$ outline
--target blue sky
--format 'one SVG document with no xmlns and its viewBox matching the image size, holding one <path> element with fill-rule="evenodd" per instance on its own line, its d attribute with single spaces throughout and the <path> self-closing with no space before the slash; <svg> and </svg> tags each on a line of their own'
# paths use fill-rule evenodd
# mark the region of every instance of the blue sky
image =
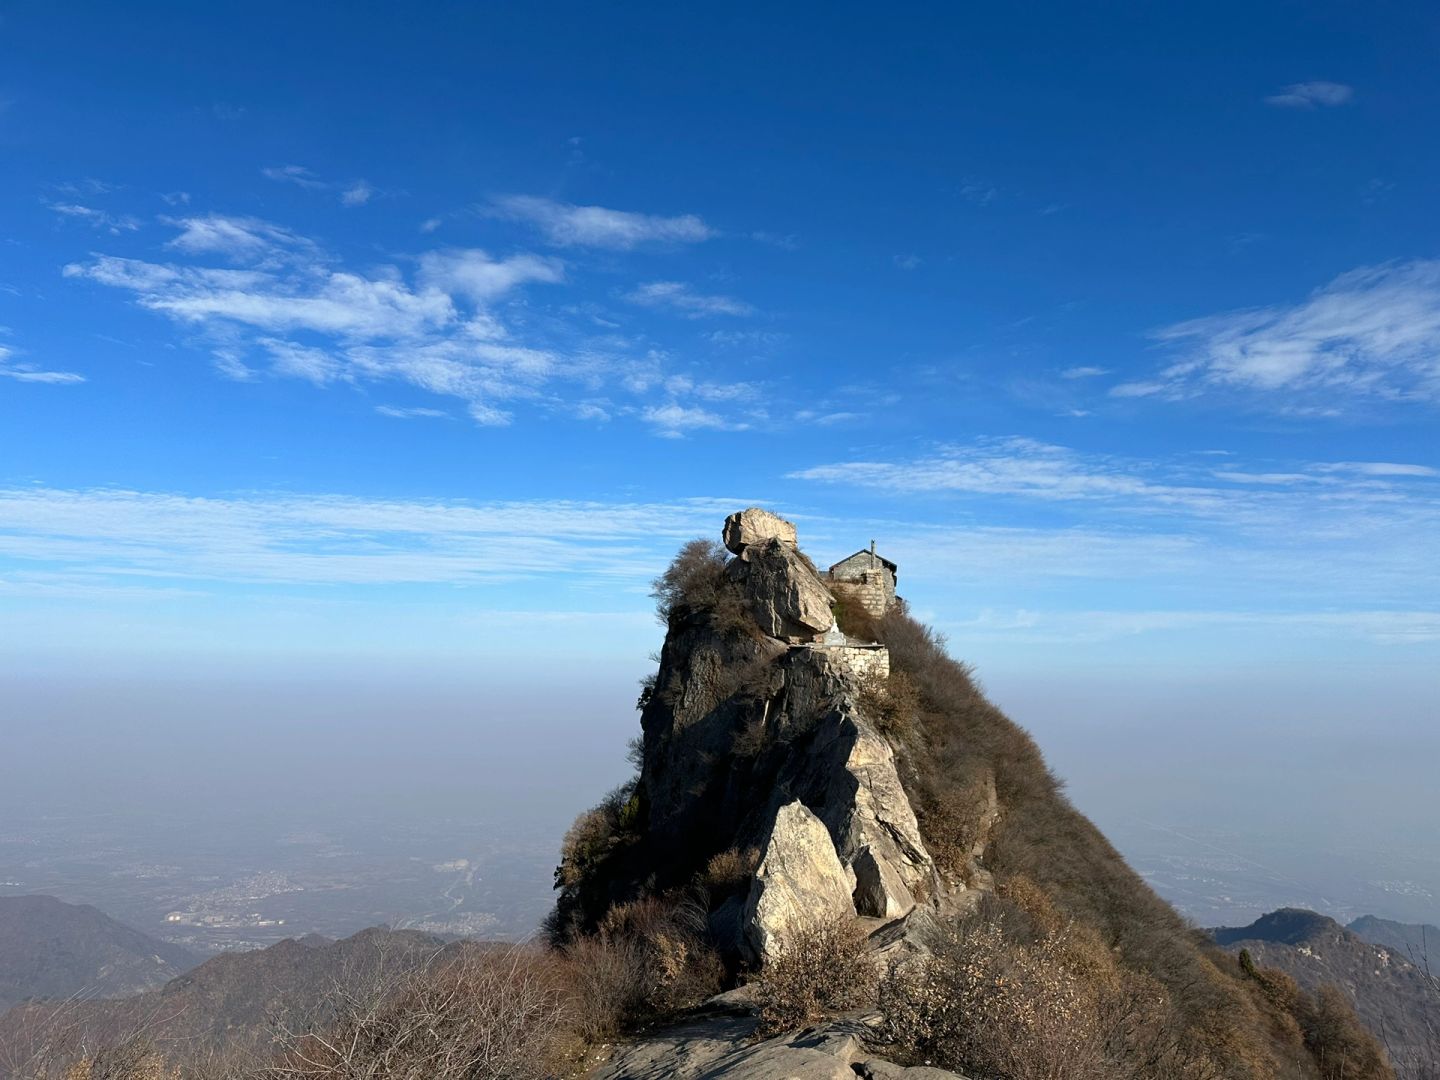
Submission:
<svg viewBox="0 0 1440 1080">
<path fill-rule="evenodd" d="M 678 544 L 752 502 L 787 513 L 822 563 L 875 540 L 901 565 L 901 592 L 999 683 L 1099 668 L 1162 679 L 1239 669 L 1301 684 L 1361 670 L 1432 688 L 1440 654 L 1440 452 L 1440 267 L 1435 13 L 1418 4 L 732 6 L 531 4 L 8 4 L 0 21 L 0 646 L 17 669 L 49 673 L 394 663 L 461 671 L 494 656 L 511 677 L 546 666 L 561 648 L 580 670 L 637 678 L 657 640 L 646 585 Z"/>
</svg>

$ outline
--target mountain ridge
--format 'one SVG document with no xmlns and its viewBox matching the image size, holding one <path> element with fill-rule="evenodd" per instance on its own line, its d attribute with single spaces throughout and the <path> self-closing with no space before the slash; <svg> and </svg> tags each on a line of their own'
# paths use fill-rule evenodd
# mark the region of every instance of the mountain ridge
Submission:
<svg viewBox="0 0 1440 1080">
<path fill-rule="evenodd" d="M 202 958 L 181 946 L 162 941 L 115 920 L 93 906 L 70 904 L 49 895 L 0 896 L 0 1012 L 25 1000 L 83 997 L 112 997 L 152 988 L 198 965 Z"/>
</svg>

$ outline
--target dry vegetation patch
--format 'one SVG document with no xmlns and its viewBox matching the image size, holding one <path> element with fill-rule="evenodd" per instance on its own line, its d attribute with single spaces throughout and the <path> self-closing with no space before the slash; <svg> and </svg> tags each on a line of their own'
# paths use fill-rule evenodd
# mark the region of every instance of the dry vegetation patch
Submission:
<svg viewBox="0 0 1440 1080">
<path fill-rule="evenodd" d="M 780 944 L 776 956 L 763 966 L 758 980 L 763 1004 L 757 1034 L 766 1036 L 789 1031 L 841 1011 L 859 1006 L 872 999 L 879 975 L 865 937 L 852 918 L 841 918 L 803 923 L 792 928 Z"/>
</svg>

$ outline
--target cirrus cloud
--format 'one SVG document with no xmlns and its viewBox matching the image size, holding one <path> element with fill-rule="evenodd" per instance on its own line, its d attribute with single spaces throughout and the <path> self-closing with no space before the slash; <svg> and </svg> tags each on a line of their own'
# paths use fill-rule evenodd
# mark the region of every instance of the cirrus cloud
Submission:
<svg viewBox="0 0 1440 1080">
<path fill-rule="evenodd" d="M 714 237 L 717 233 L 699 217 L 692 214 L 665 216 L 564 203 L 538 196 L 511 195 L 492 198 L 490 211 L 493 215 L 526 222 L 536 227 L 551 244 L 564 247 L 573 246 L 628 250 L 644 244 L 696 243 Z"/>
<path fill-rule="evenodd" d="M 1154 332 L 1153 339 L 1179 352 L 1179 359 L 1151 376 L 1112 387 L 1111 396 L 1183 398 L 1221 391 L 1270 395 L 1284 411 L 1337 412 L 1349 401 L 1367 398 L 1440 404 L 1440 260 L 1417 260 L 1360 268 L 1341 275 L 1297 304 L 1229 312 L 1178 323 Z"/>
</svg>

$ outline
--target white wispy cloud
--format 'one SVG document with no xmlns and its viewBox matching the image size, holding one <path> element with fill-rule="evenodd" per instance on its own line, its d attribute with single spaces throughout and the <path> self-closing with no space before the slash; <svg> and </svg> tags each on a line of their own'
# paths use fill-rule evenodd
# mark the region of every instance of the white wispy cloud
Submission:
<svg viewBox="0 0 1440 1080">
<path fill-rule="evenodd" d="M 311 242 L 289 230 L 258 218 L 211 213 L 175 219 L 167 219 L 167 223 L 181 230 L 166 246 L 190 255 L 219 254 L 236 261 L 248 262 L 262 259 L 287 251 L 297 251 L 312 258 L 317 250 Z"/>
<path fill-rule="evenodd" d="M 140 227 L 140 220 L 130 215 L 117 215 L 78 203 L 70 202 L 56 202 L 48 204 L 52 211 L 66 218 L 82 222 L 94 228 L 116 235 L 126 232 L 137 231 Z"/>
<path fill-rule="evenodd" d="M 666 391 L 675 396 L 693 396 L 702 400 L 712 402 L 730 402 L 752 400 L 760 394 L 758 386 L 741 381 L 719 383 L 705 380 L 698 380 L 686 375 L 674 375 L 665 379 L 663 384 Z"/>
<path fill-rule="evenodd" d="M 800 422 L 820 426 L 830 426 L 864 419 L 861 414 L 847 411 L 839 411 L 827 412 L 816 410 L 807 409 L 798 411 L 794 415 L 796 420 Z"/>
<path fill-rule="evenodd" d="M 1181 398 L 1223 390 L 1273 396 L 1280 407 L 1293 411 L 1334 412 L 1352 398 L 1440 402 L 1440 260 L 1418 260 L 1357 269 L 1338 277 L 1299 304 L 1238 311 L 1178 323 L 1155 332 L 1154 339 L 1179 353 L 1178 359 L 1152 376 L 1120 384 L 1110 390 L 1112 396 Z"/>
<path fill-rule="evenodd" d="M 520 285 L 531 282 L 558 283 L 564 279 L 564 266 L 559 260 L 528 254 L 520 254 L 497 260 L 480 249 L 446 249 L 427 253 L 420 257 L 420 277 L 425 284 L 454 295 L 464 296 L 476 304 L 484 304 Z"/>
<path fill-rule="evenodd" d="M 902 493 L 962 493 L 991 496 L 1012 496 L 1058 502 L 1109 500 L 1141 500 L 1149 504 L 1195 508 L 1217 500 L 1218 494 L 1199 486 L 1159 481 L 1111 459 L 1083 456 L 1066 448 L 1019 437 L 982 440 L 972 445 L 941 447 L 931 456 L 898 461 L 849 461 L 815 466 L 790 473 L 789 478 L 842 484 Z"/>
<path fill-rule="evenodd" d="M 516 343 L 488 305 L 526 284 L 560 282 L 564 269 L 554 260 L 527 254 L 494 259 L 483 251 L 446 249 L 421 255 L 411 281 L 396 267 L 381 267 L 364 274 L 341 269 L 312 243 L 279 226 L 256 219 L 207 215 L 173 221 L 179 231 L 168 247 L 187 256 L 218 255 L 244 266 L 224 268 L 103 256 L 65 267 L 65 275 L 128 291 L 138 304 L 210 337 L 219 370 L 233 378 L 254 378 L 258 358 L 273 375 L 305 379 L 319 386 L 340 382 L 402 381 L 436 394 L 462 398 L 470 415 L 481 424 L 501 424 L 510 418 L 502 402 L 535 394 L 560 368 L 552 352 Z"/>
<path fill-rule="evenodd" d="M 82 572 L 92 579 L 169 586 L 177 582 L 261 583 L 309 586 L 437 584 L 486 585 L 546 574 L 576 574 L 644 583 L 662 567 L 679 541 L 713 528 L 734 505 L 701 499 L 664 503 L 607 503 L 554 501 L 479 503 L 373 499 L 328 495 L 255 495 L 201 498 L 155 492 L 29 488 L 0 491 L 0 595 L 7 591 L 15 567 Z"/>
<path fill-rule="evenodd" d="M 645 407 L 641 413 L 642 419 L 664 437 L 677 438 L 695 430 L 710 430 L 727 431 L 744 430 L 749 426 L 746 422 L 729 419 L 711 410 L 696 406 L 687 406 L 672 402 L 666 405 Z"/>
<path fill-rule="evenodd" d="M 374 187 L 364 180 L 359 180 L 341 189 L 340 198 L 342 205 L 349 207 L 360 206 L 368 202 L 375 193 Z"/>
<path fill-rule="evenodd" d="M 198 596 L 207 608 L 239 586 L 246 599 L 279 598 L 289 614 L 308 603 L 353 602 L 399 587 L 409 603 L 419 587 L 489 589 L 520 583 L 528 595 L 545 579 L 562 580 L 561 588 L 592 587 L 643 610 L 645 588 L 684 539 L 714 533 L 725 514 L 758 501 L 753 495 L 654 502 L 549 500 L 485 502 L 284 492 L 207 496 L 111 489 L 70 490 L 28 486 L 0 490 L 0 601 L 35 598 L 81 605 L 181 603 Z M 1372 519 L 1404 508 L 1381 500 L 1371 508 L 1365 528 L 1338 529 L 1335 516 L 1294 519 L 1263 542 L 1178 528 L 1140 529 L 1120 519 L 1082 525 L 957 523 L 949 513 L 900 521 L 860 516 L 828 517 L 791 504 L 807 548 L 822 563 L 845 554 L 869 536 L 881 537 L 885 554 L 900 561 L 912 602 L 941 603 L 950 616 L 943 627 L 955 640 L 1085 641 L 1189 631 L 1257 630 L 1263 635 L 1322 636 L 1390 644 L 1433 644 L 1440 629 L 1440 583 L 1430 547 L 1408 521 Z M 997 607 L 995 598 L 1019 595 L 1028 606 Z M 143 617 L 126 623 L 131 632 L 146 625 Z M 1313 492 L 1293 507 L 1316 504 Z"/>
<path fill-rule="evenodd" d="M 1346 472 L 1369 476 L 1384 477 L 1440 477 L 1440 470 L 1425 465 L 1385 462 L 1337 462 L 1318 465 L 1314 468 L 1324 472 Z"/>
<path fill-rule="evenodd" d="M 59 385 L 83 383 L 87 381 L 85 376 L 75 372 L 52 370 L 46 370 L 33 363 L 16 360 L 15 350 L 5 346 L 0 346 L 0 378 L 7 378 L 18 382 Z"/>
<path fill-rule="evenodd" d="M 354 207 L 366 204 L 377 192 L 373 185 L 363 179 L 343 181 L 326 181 L 304 166 L 289 164 L 262 168 L 260 173 L 268 179 L 279 182 L 292 184 L 311 191 L 335 193 L 343 206 Z"/>
<path fill-rule="evenodd" d="M 712 238 L 717 232 L 694 214 L 666 216 L 565 203 L 537 196 L 510 195 L 493 198 L 490 211 L 499 216 L 525 221 L 537 227 L 549 242 L 558 246 L 592 247 L 627 250 L 646 244 L 696 243 Z"/>
<path fill-rule="evenodd" d="M 1111 373 L 1109 369 L 1087 365 L 1067 368 L 1060 372 L 1061 377 L 1068 380 L 1074 380 L 1100 377 Z"/>
<path fill-rule="evenodd" d="M 48 384 L 75 384 L 87 381 L 85 376 L 72 372 L 45 370 L 38 367 L 22 364 L 0 364 L 0 376 L 21 382 Z"/>
<path fill-rule="evenodd" d="M 529 287 L 567 284 L 567 265 L 558 258 L 521 251 L 499 256 L 477 248 L 436 248 L 357 272 L 311 240 L 283 226 L 259 218 L 211 213 L 161 219 L 176 231 L 164 245 L 166 257 L 154 260 L 101 255 L 63 267 L 64 276 L 124 291 L 137 304 L 183 327 L 187 344 L 208 345 L 216 370 L 229 379 L 248 381 L 268 376 L 302 379 L 318 387 L 398 381 L 436 395 L 459 399 L 470 418 L 483 426 L 508 424 L 516 402 L 529 402 L 535 411 L 589 420 L 625 415 L 668 437 L 695 429 L 741 430 L 759 416 L 756 385 L 740 381 L 721 382 L 676 371 L 670 357 L 651 343 L 617 334 L 618 322 L 593 318 L 587 307 L 570 305 L 537 313 L 524 296 Z M 680 283 L 655 282 L 639 286 L 632 298 L 638 303 L 668 308 L 690 318 L 747 312 L 750 307 L 730 297 L 700 295 Z M 12 368 L 11 376 L 60 381 L 62 375 Z M 726 416 L 739 402 L 750 402 L 747 417 Z M 629 400 L 606 401 L 609 388 L 619 388 Z"/>
<path fill-rule="evenodd" d="M 672 281 L 657 281 L 643 284 L 625 294 L 625 300 L 641 306 L 673 309 L 688 318 L 705 318 L 719 315 L 742 316 L 753 314 L 754 310 L 748 303 L 729 296 L 697 293 L 684 283 Z"/>
<path fill-rule="evenodd" d="M 1081 516 L 1095 514 L 1094 503 L 1107 504 L 1109 511 L 1151 521 L 1162 518 L 1233 529 L 1291 530 L 1299 520 L 1326 520 L 1330 533 L 1386 527 L 1421 533 L 1440 524 L 1440 485 L 1430 482 L 1440 474 L 1430 466 L 1395 463 L 1305 462 L 1289 469 L 1255 468 L 1237 464 L 1220 470 L 1195 467 L 1193 463 L 1158 463 L 1074 450 L 1025 438 L 1009 437 L 941 447 L 930 455 L 893 461 L 847 461 L 814 466 L 789 473 L 790 478 L 880 490 L 904 496 L 943 494 L 1007 498 L 1075 508 Z"/>
<path fill-rule="evenodd" d="M 375 412 L 381 415 L 398 419 L 437 418 L 448 418 L 450 414 L 442 410 L 425 407 L 399 407 L 381 404 L 375 407 Z"/>
<path fill-rule="evenodd" d="M 1440 611 L 1418 610 L 1358 610 L 1339 612 L 1240 610 L 986 610 L 969 620 L 945 624 L 951 639 L 979 638 L 1051 645 L 1110 642 L 1127 638 L 1198 631 L 1206 633 L 1258 632 L 1268 636 L 1279 634 L 1290 640 L 1297 636 L 1362 640 L 1385 646 L 1429 644 L 1440 640 Z"/>
<path fill-rule="evenodd" d="M 89 263 L 65 266 L 65 276 L 87 278 L 101 284 L 133 291 L 140 305 L 186 323 L 203 324 L 218 321 L 244 325 L 269 332 L 310 331 L 357 339 L 382 338 L 414 338 L 454 322 L 458 316 L 450 296 L 437 290 L 414 290 L 398 279 L 370 277 L 312 266 L 293 276 L 258 270 L 218 270 L 103 256 Z"/>
<path fill-rule="evenodd" d="M 1266 97 L 1264 102 L 1275 107 L 1292 108 L 1334 107 L 1350 102 L 1354 97 L 1353 87 L 1342 83 L 1320 80 L 1290 84 L 1277 93 Z"/>
</svg>

